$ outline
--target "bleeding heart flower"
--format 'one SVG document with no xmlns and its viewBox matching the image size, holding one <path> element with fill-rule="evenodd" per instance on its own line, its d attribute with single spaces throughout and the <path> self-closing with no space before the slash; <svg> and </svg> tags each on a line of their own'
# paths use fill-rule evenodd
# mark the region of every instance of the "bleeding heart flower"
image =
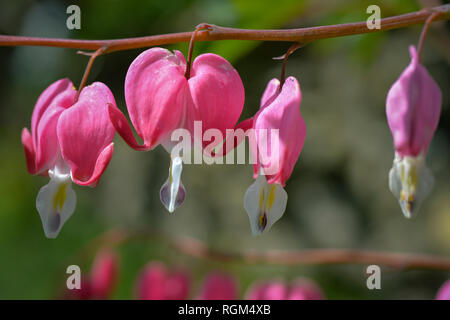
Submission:
<svg viewBox="0 0 450 320">
<path fill-rule="evenodd" d="M 284 213 L 287 202 L 287 194 L 283 187 L 290 176 L 303 147 L 306 134 L 306 126 L 300 112 L 301 94 L 299 83 L 295 77 L 288 77 L 280 89 L 280 80 L 272 79 L 267 86 L 261 100 L 261 108 L 253 118 L 253 130 L 249 137 L 252 154 L 255 161 L 254 170 L 255 181 L 246 192 L 244 200 L 244 206 L 249 216 L 252 232 L 256 235 L 268 230 Z"/>
<path fill-rule="evenodd" d="M 442 98 L 441 90 L 420 62 L 415 47 L 410 45 L 411 62 L 388 92 L 386 103 L 386 113 L 389 126 L 393 137 L 395 149 L 395 158 L 389 174 L 389 188 L 399 201 L 402 210 L 405 217 L 410 218 L 416 214 L 422 201 L 426 198 L 432 189 L 433 181 L 432 175 L 425 163 L 425 156 L 439 121 Z"/>
<path fill-rule="evenodd" d="M 216 54 L 202 54 L 195 59 L 192 66 L 189 79 L 185 78 L 186 62 L 182 53 L 178 51 L 172 52 L 162 48 L 152 48 L 139 55 L 133 62 L 128 70 L 125 82 L 125 99 L 132 124 L 143 141 L 142 145 L 138 144 L 126 119 L 117 107 L 111 105 L 109 109 L 111 120 L 119 133 L 129 146 L 137 150 L 149 150 L 160 144 L 170 153 L 175 143 L 171 141 L 172 131 L 182 128 L 188 130 L 193 139 L 194 121 L 200 121 L 204 130 L 211 128 L 219 129 L 223 136 L 228 128 L 233 128 L 240 116 L 244 102 L 244 88 L 238 73 L 226 60 Z M 171 213 L 185 200 L 185 190 L 180 180 L 182 169 L 182 160 L 180 156 L 174 156 L 169 167 L 169 178 L 160 190 L 161 201 Z M 200 142 L 200 146 L 205 146 L 204 142 Z"/>
<path fill-rule="evenodd" d="M 251 286 L 246 295 L 246 300 L 323 300 L 324 296 L 320 288 L 313 282 L 307 279 L 297 279 L 292 284 L 288 285 L 283 282 L 279 281 L 257 282 Z"/>
<path fill-rule="evenodd" d="M 80 289 L 67 289 L 64 293 L 64 299 L 90 300 L 95 299 L 103 300 L 108 299 L 112 292 L 116 283 L 118 271 L 118 257 L 113 251 L 105 250 L 98 253 L 95 258 L 89 277 L 82 277 L 81 282 Z"/>
<path fill-rule="evenodd" d="M 92 268 L 90 276 L 90 286 L 92 293 L 93 298 L 98 299 L 107 299 L 113 290 L 117 279 L 118 267 L 118 259 L 116 255 L 112 251 L 106 250 L 101 252 L 97 255 Z"/>
<path fill-rule="evenodd" d="M 45 234 L 49 238 L 55 238 L 64 224 L 74 212 L 76 204 L 76 196 L 71 185 L 72 181 L 79 185 L 95 187 L 113 155 L 113 139 L 115 130 L 109 119 L 107 105 L 115 105 L 114 97 L 108 87 L 102 83 L 96 82 L 84 88 L 80 94 L 78 101 L 76 101 L 76 91 L 71 81 L 67 79 L 61 79 L 48 87 L 40 96 L 35 106 L 32 116 L 31 133 L 25 127 L 22 132 L 22 142 L 25 152 L 28 170 L 32 174 L 38 174 L 50 177 L 50 182 L 40 190 L 36 200 L 36 206 L 41 218 Z"/>
<path fill-rule="evenodd" d="M 183 300 L 188 298 L 190 282 L 188 275 L 183 271 L 169 271 L 162 263 L 156 262 L 152 262 L 147 265 L 141 273 L 137 281 L 137 295 L 139 299 L 146 300 Z"/>
<path fill-rule="evenodd" d="M 212 272 L 206 276 L 203 287 L 201 290 L 199 297 L 200 300 L 234 300 L 238 298 L 238 291 L 236 282 L 234 278 L 230 275 L 224 274 L 217 272 Z"/>
</svg>

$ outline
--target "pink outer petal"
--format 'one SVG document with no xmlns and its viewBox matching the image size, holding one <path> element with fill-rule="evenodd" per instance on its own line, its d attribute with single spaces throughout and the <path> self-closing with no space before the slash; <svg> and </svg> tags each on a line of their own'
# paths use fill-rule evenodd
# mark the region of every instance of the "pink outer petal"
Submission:
<svg viewBox="0 0 450 320">
<path fill-rule="evenodd" d="M 301 94 L 299 83 L 295 77 L 288 77 L 285 82 L 280 93 L 274 99 L 269 97 L 267 101 L 273 101 L 264 107 L 255 115 L 254 126 L 258 148 L 259 160 L 266 166 L 278 166 L 279 169 L 277 173 L 266 176 L 268 183 L 277 183 L 284 186 L 291 174 L 302 149 L 306 135 L 306 126 L 300 112 Z M 278 154 L 274 154 L 270 151 L 271 129 L 279 129 L 279 150 Z M 266 142 L 260 140 L 258 131 L 262 129 L 267 129 L 268 131 Z M 262 152 L 261 144 L 268 142 L 267 152 Z M 267 90 L 271 91 L 275 86 L 269 83 Z M 258 173 L 258 166 L 254 167 L 256 176 Z"/>
<path fill-rule="evenodd" d="M 272 103 L 278 95 L 280 90 L 280 82 L 278 79 L 274 78 L 274 79 L 270 80 L 266 87 L 266 88 L 261 99 L 260 105 L 261 109 Z"/>
<path fill-rule="evenodd" d="M 36 173 L 41 174 L 45 174 L 49 169 L 53 168 L 60 154 L 60 149 L 57 134 L 57 126 L 60 116 L 66 109 L 57 105 L 52 105 L 44 112 L 37 126 L 37 131 L 35 135 L 36 165 Z"/>
<path fill-rule="evenodd" d="M 182 61 L 180 52 L 173 54 L 168 50 L 160 48 L 152 48 L 139 55 L 130 66 L 126 76 L 125 85 L 125 98 L 130 118 L 139 136 L 143 139 L 145 148 L 153 148 L 163 140 L 175 129 L 179 127 L 187 109 L 193 107 L 184 73 L 185 66 L 184 57 Z M 116 125 L 120 134 L 133 148 L 135 144 L 130 135 L 131 130 L 123 129 L 125 125 Z M 111 118 L 113 122 L 120 117 L 116 116 Z"/>
<path fill-rule="evenodd" d="M 55 99 L 56 101 L 61 94 L 64 97 L 72 97 L 72 100 L 70 104 L 62 106 L 66 108 L 73 104 L 76 92 L 72 83 L 69 79 L 65 78 L 55 82 L 45 89 L 39 97 L 34 108 L 32 116 L 32 121 L 31 130 L 33 135 L 35 135 L 37 131 L 37 127 L 40 120 L 43 114 L 47 109 L 50 105 L 55 104 Z"/>
<path fill-rule="evenodd" d="M 189 123 L 185 124 L 188 130 L 192 130 L 193 124 L 192 120 L 202 121 L 202 127 L 204 131 L 213 128 L 220 130 L 225 138 L 226 129 L 233 129 L 240 116 L 243 108 L 245 96 L 244 89 L 241 79 L 238 73 L 228 61 L 217 55 L 208 53 L 198 56 L 193 62 L 189 84 L 190 91 L 194 104 L 193 115 L 188 118 Z M 209 142 L 204 142 L 204 146 L 209 144 Z"/>
<path fill-rule="evenodd" d="M 35 174 L 36 172 L 35 159 L 35 153 L 33 145 L 33 140 L 31 135 L 28 129 L 24 128 L 22 132 L 21 138 L 25 154 L 27 166 L 27 169 L 30 174 Z"/>
<path fill-rule="evenodd" d="M 437 300 L 450 300 L 450 280 L 448 280 L 442 285 L 437 294 L 436 299 Z"/>
<path fill-rule="evenodd" d="M 56 133 L 56 126 L 61 112 L 70 107 L 74 102 L 76 93 L 70 80 L 66 79 L 62 79 L 48 86 L 39 97 L 33 111 L 31 129 L 31 141 L 27 134 L 22 133 L 22 138 L 27 140 L 26 153 L 28 168 L 29 172 L 35 174 L 46 174 L 48 170 L 54 166 L 55 162 L 59 155 L 59 146 Z M 34 165 L 30 164 L 33 160 Z"/>
<path fill-rule="evenodd" d="M 237 285 L 234 278 L 229 275 L 216 272 L 208 274 L 205 280 L 204 285 L 200 293 L 199 300 L 234 300 L 238 298 L 237 289 Z"/>
<path fill-rule="evenodd" d="M 109 251 L 104 251 L 97 254 L 91 272 L 91 285 L 92 295 L 97 299 L 107 299 L 111 293 L 114 287 L 116 281 L 118 269 L 118 265 L 117 256 L 113 252 Z"/>
<path fill-rule="evenodd" d="M 115 101 L 111 92 L 107 86 L 100 82 L 96 82 L 91 85 L 84 88 L 80 95 L 78 102 L 61 114 L 58 124 L 57 131 L 63 158 L 69 165 L 71 169 L 72 179 L 76 184 L 95 186 L 110 160 L 113 152 L 113 146 L 112 142 L 115 132 L 114 127 L 110 121 L 108 111 L 108 104 L 115 105 Z"/>
<path fill-rule="evenodd" d="M 401 155 L 417 156 L 421 152 L 426 152 L 431 141 L 438 124 L 441 108 L 442 98 L 442 94 L 440 89 L 424 67 L 419 63 L 416 50 L 414 46 L 410 46 L 411 62 L 398 79 L 389 90 L 386 101 L 386 112 L 389 126 L 393 136 L 396 151 Z"/>
</svg>

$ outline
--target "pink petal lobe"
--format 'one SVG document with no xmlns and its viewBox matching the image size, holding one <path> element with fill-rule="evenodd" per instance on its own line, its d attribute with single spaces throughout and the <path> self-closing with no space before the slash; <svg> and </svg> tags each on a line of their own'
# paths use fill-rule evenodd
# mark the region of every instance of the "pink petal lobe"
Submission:
<svg viewBox="0 0 450 320">
<path fill-rule="evenodd" d="M 230 63 L 223 58 L 217 55 L 208 53 L 198 56 L 193 62 L 189 84 L 190 91 L 194 104 L 194 108 L 188 122 L 186 126 L 190 131 L 193 125 L 192 120 L 202 121 L 202 126 L 205 131 L 211 128 L 217 129 L 221 131 L 223 137 L 225 137 L 226 129 L 233 129 L 240 116 L 243 108 L 245 95 L 243 85 L 240 76 Z M 210 143 L 204 142 L 204 146 Z"/>
<path fill-rule="evenodd" d="M 128 70 L 125 82 L 125 98 L 131 121 L 135 128 L 138 135 L 143 139 L 145 148 L 152 148 L 167 138 L 173 130 L 181 126 L 181 122 L 186 112 L 186 109 L 191 108 L 192 103 L 187 85 L 187 81 L 184 76 L 185 62 L 180 57 L 181 52 L 174 54 L 165 49 L 159 48 L 153 48 L 143 52 L 133 61 Z M 122 130 L 123 136 L 134 146 L 133 141 L 128 130 Z"/>
<path fill-rule="evenodd" d="M 260 102 L 260 107 L 263 108 L 272 103 L 274 99 L 278 96 L 280 89 L 280 82 L 278 79 L 274 78 L 275 79 L 270 80 L 266 87 Z"/>
<path fill-rule="evenodd" d="M 39 121 L 35 135 L 36 168 L 36 173 L 41 174 L 45 174 L 49 169 L 53 168 L 60 154 L 60 148 L 57 135 L 57 126 L 60 116 L 65 109 L 56 105 L 52 105 L 44 112 Z"/>
<path fill-rule="evenodd" d="M 107 86 L 100 82 L 96 82 L 91 85 L 84 88 L 80 95 L 79 100 L 70 108 L 64 111 L 61 115 L 58 124 L 57 131 L 63 158 L 70 166 L 73 181 L 81 185 L 96 185 L 111 158 L 113 147 L 112 141 L 115 133 L 114 127 L 109 119 L 108 104 L 115 105 L 115 101 L 111 92 Z"/>
</svg>

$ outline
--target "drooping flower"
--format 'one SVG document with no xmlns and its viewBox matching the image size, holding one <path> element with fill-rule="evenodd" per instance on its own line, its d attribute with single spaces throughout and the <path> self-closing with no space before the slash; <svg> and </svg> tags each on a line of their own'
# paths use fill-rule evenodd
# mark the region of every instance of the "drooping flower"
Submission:
<svg viewBox="0 0 450 320">
<path fill-rule="evenodd" d="M 181 270 L 175 271 L 168 270 L 162 263 L 156 262 L 150 262 L 143 270 L 137 280 L 137 298 L 144 300 L 183 300 L 188 298 L 190 283 L 189 277 L 186 272 Z"/>
<path fill-rule="evenodd" d="M 202 54 L 195 59 L 192 66 L 189 79 L 185 78 L 186 62 L 182 53 L 178 51 L 171 52 L 162 48 L 152 48 L 145 51 L 135 59 L 128 70 L 125 82 L 125 99 L 131 121 L 137 133 L 143 140 L 142 146 L 137 142 L 125 117 L 115 106 L 109 106 L 110 118 L 119 133 L 129 146 L 137 150 L 149 150 L 160 144 L 170 153 L 176 143 L 170 138 L 175 129 L 184 129 L 188 131 L 193 142 L 203 148 L 206 144 L 202 141 L 194 141 L 194 121 L 200 121 L 203 131 L 211 128 L 218 129 L 224 137 L 227 129 L 233 128 L 239 118 L 242 111 L 244 100 L 244 88 L 238 73 L 224 58 L 214 54 Z M 180 178 L 182 170 L 182 160 L 181 155 L 175 154 L 171 159 L 171 163 L 169 167 L 169 178 L 160 190 L 161 201 L 171 213 L 185 200 L 185 190 Z"/>
<path fill-rule="evenodd" d="M 118 258 L 116 254 L 109 250 L 101 250 L 96 256 L 92 267 L 88 277 L 83 277 L 82 273 L 81 285 L 80 289 L 66 289 L 64 296 L 65 299 L 90 300 L 94 299 L 101 300 L 108 299 L 112 293 L 117 280 L 118 268 Z"/>
<path fill-rule="evenodd" d="M 448 280 L 441 286 L 436 296 L 436 300 L 450 300 L 450 280 Z"/>
<path fill-rule="evenodd" d="M 270 281 L 258 282 L 252 285 L 247 292 L 246 297 L 247 300 L 323 300 L 324 296 L 321 290 L 313 281 L 306 279 L 296 279 L 290 285 L 280 281 Z"/>
<path fill-rule="evenodd" d="M 96 82 L 84 88 L 76 101 L 76 91 L 71 81 L 67 79 L 62 79 L 50 85 L 40 96 L 32 113 L 31 132 L 25 127 L 22 132 L 22 143 L 24 147 L 28 171 L 32 174 L 38 174 L 50 177 L 50 182 L 40 190 L 36 200 L 36 206 L 41 218 L 45 234 L 49 238 L 55 238 L 64 224 L 74 212 L 76 204 L 76 196 L 71 185 L 72 181 L 78 185 L 95 187 L 113 155 L 113 139 L 115 130 L 109 119 L 107 105 L 115 105 L 114 97 L 108 87 L 102 83 Z"/>
<path fill-rule="evenodd" d="M 392 169 L 389 174 L 389 187 L 398 200 L 405 217 L 410 218 L 416 214 L 420 205 L 432 189 L 433 181 L 432 175 L 425 163 L 425 156 L 439 121 L 442 98 L 441 90 L 420 62 L 415 47 L 410 45 L 411 62 L 389 90 L 386 101 L 386 113 L 389 126 L 394 140 L 395 156 Z"/>
<path fill-rule="evenodd" d="M 203 286 L 201 290 L 198 298 L 201 300 L 234 300 L 238 298 L 238 291 L 236 282 L 234 278 L 230 275 L 222 273 L 216 272 L 212 272 L 206 276 Z"/>
<path fill-rule="evenodd" d="M 279 79 L 272 79 L 267 86 L 261 100 L 261 107 L 254 117 L 252 125 L 253 131 L 249 136 L 251 149 L 254 160 L 254 175 L 255 181 L 246 192 L 244 200 L 244 206 L 249 216 L 252 232 L 256 235 L 268 230 L 275 222 L 281 218 L 285 210 L 287 202 L 287 194 L 283 187 L 291 174 L 302 149 L 306 134 L 306 126 L 300 112 L 301 94 L 299 83 L 295 77 L 288 77 L 281 88 Z"/>
</svg>

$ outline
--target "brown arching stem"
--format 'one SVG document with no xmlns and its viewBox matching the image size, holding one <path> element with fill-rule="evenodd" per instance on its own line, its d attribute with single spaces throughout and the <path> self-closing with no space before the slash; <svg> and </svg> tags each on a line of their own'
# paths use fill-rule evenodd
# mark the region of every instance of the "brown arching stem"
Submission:
<svg viewBox="0 0 450 320">
<path fill-rule="evenodd" d="M 430 16 L 435 14 L 433 21 L 444 20 L 450 19 L 450 4 L 424 9 L 414 12 L 381 19 L 380 29 L 368 29 L 365 21 L 361 22 L 333 25 L 293 29 L 267 30 L 255 30 L 231 28 L 209 25 L 212 29 L 211 31 L 199 33 L 196 38 L 197 41 L 238 40 L 273 41 L 298 42 L 303 43 L 322 39 L 384 31 L 401 28 L 424 23 Z M 192 37 L 192 32 L 176 33 L 132 38 L 109 40 L 84 40 L 12 36 L 0 35 L 0 46 L 40 46 L 70 48 L 84 50 L 97 50 L 108 45 L 108 47 L 103 54 L 124 50 L 171 44 L 190 41 Z"/>
<path fill-rule="evenodd" d="M 81 51 L 78 52 L 78 54 L 86 55 L 90 56 L 90 58 L 87 65 L 81 81 L 78 89 L 77 92 L 75 101 L 77 101 L 82 90 L 86 84 L 88 79 L 88 77 L 92 68 L 93 63 L 95 59 L 107 50 L 108 46 L 105 46 L 98 49 L 94 52 L 93 53 L 89 53 Z"/>
<path fill-rule="evenodd" d="M 421 62 L 423 47 L 424 47 L 424 43 L 429 27 L 432 22 L 438 15 L 437 11 L 436 13 L 431 14 L 425 22 L 419 39 L 417 51 L 418 55 L 418 61 Z"/>
<path fill-rule="evenodd" d="M 292 44 L 284 55 L 277 57 L 272 58 L 275 60 L 283 60 L 282 67 L 282 69 L 280 77 L 280 90 L 282 88 L 286 78 L 286 67 L 287 61 L 290 55 L 299 48 L 304 46 L 304 44 L 300 43 L 296 43 Z"/>
<path fill-rule="evenodd" d="M 211 26 L 207 24 L 201 24 L 196 27 L 196 28 L 192 34 L 189 44 L 188 55 L 187 61 L 185 74 L 185 78 L 188 79 L 190 78 L 190 73 L 192 61 L 193 52 L 194 46 L 198 32 L 201 31 L 208 30 L 212 30 Z"/>
<path fill-rule="evenodd" d="M 291 251 L 277 250 L 253 251 L 226 251 L 215 249 L 196 239 L 189 237 L 181 237 L 175 238 L 156 233 L 143 232 L 120 229 L 113 229 L 101 235 L 82 249 L 79 256 L 93 256 L 95 252 L 104 247 L 114 248 L 128 241 L 136 240 L 143 241 L 154 241 L 167 246 L 178 253 L 198 259 L 221 263 L 241 263 L 249 265 L 261 264 L 266 265 L 300 266 L 309 265 L 321 265 L 352 264 L 369 265 L 374 264 L 401 270 L 412 269 L 450 271 L 450 258 L 432 255 L 397 253 L 359 249 L 315 249 Z"/>
</svg>

